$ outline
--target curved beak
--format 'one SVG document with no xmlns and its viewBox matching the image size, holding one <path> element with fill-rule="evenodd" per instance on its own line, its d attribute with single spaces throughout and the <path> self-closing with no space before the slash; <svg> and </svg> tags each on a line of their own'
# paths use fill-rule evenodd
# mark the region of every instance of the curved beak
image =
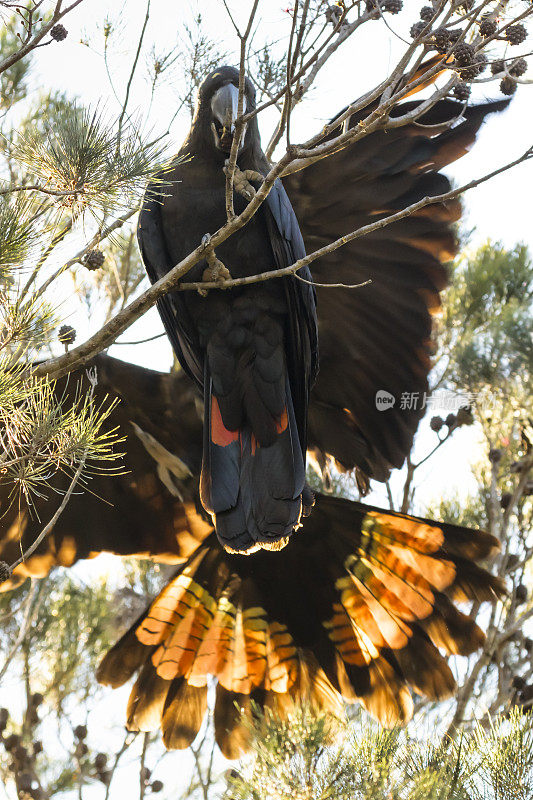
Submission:
<svg viewBox="0 0 533 800">
<path fill-rule="evenodd" d="M 223 127 L 225 127 L 230 133 L 234 133 L 235 122 L 238 112 L 238 102 L 239 92 L 237 87 L 230 83 L 220 88 L 214 95 L 211 102 L 211 106 L 213 115 Z"/>
<path fill-rule="evenodd" d="M 238 107 L 239 89 L 233 84 L 229 83 L 221 87 L 213 96 L 211 103 L 211 108 L 213 116 L 213 120 L 212 127 L 216 146 L 224 150 L 231 149 L 231 143 L 235 129 L 235 124 L 238 114 Z M 241 136 L 244 138 L 245 129 Z"/>
</svg>

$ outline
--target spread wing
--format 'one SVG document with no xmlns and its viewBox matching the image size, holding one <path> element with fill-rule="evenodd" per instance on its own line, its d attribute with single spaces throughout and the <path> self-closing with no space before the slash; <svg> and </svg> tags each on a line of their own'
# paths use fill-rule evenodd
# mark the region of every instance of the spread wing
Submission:
<svg viewBox="0 0 533 800">
<path fill-rule="evenodd" d="M 162 727 L 165 744 L 171 748 L 188 746 L 199 731 L 206 707 L 209 675 L 218 680 L 214 713 L 217 740 L 224 754 L 234 758 L 247 746 L 246 727 L 235 706 L 250 714 L 252 701 L 287 712 L 293 704 L 308 701 L 320 708 L 341 711 L 343 701 L 360 703 L 385 724 L 407 721 L 412 711 L 411 689 L 436 701 L 451 694 L 455 685 L 446 656 L 471 653 L 483 643 L 483 634 L 472 619 L 455 608 L 455 600 L 494 600 L 503 590 L 501 583 L 477 563 L 497 550 L 498 542 L 488 534 L 395 513 L 338 498 L 318 495 L 315 508 L 281 554 L 265 551 L 246 557 L 229 555 L 221 548 L 211 527 L 197 512 L 197 484 L 201 454 L 201 419 L 189 380 L 181 374 L 161 374 L 105 356 L 97 357 L 98 399 L 108 395 L 122 399 L 109 416 L 109 425 L 126 434 L 124 475 L 94 474 L 85 492 L 72 498 L 48 539 L 15 573 L 14 580 L 43 575 L 55 564 L 67 565 L 101 551 L 185 562 L 142 616 L 106 656 L 99 669 L 99 680 L 117 687 L 139 671 L 128 705 L 128 725 L 135 730 Z M 42 524 L 7 507 L 6 491 L 0 497 L 3 518 L 0 559 L 12 563 L 24 547 L 34 540 Z M 79 374 L 57 384 L 58 395 L 72 393 Z M 37 509 L 43 519 L 50 518 L 49 502 L 39 498 Z M 53 512 L 58 499 L 52 494 Z"/>
<path fill-rule="evenodd" d="M 139 672 L 128 702 L 128 728 L 135 730 L 161 729 L 168 749 L 185 748 L 196 738 L 206 710 L 209 675 L 218 679 L 214 709 L 215 737 L 225 756 L 236 759 L 247 746 L 247 727 L 243 717 L 251 715 L 252 701 L 286 714 L 296 702 L 342 714 L 342 701 L 359 702 L 386 726 L 408 721 L 413 707 L 410 689 L 435 701 L 450 696 L 456 685 L 446 657 L 451 654 L 470 655 L 484 642 L 484 635 L 474 621 L 455 607 L 453 600 L 494 600 L 503 590 L 500 582 L 475 563 L 499 549 L 492 535 L 388 512 L 342 499 L 319 495 L 314 511 L 281 554 L 262 551 L 246 558 L 230 556 L 219 548 L 214 533 L 197 550 L 120 641 L 108 652 L 98 670 L 99 681 L 117 687 Z"/>
<path fill-rule="evenodd" d="M 182 374 L 164 374 L 123 362 L 101 354 L 89 365 L 97 368 L 98 383 L 95 398 L 97 403 L 116 396 L 120 399 L 106 423 L 110 430 L 118 427 L 125 440 L 117 449 L 125 452 L 118 476 L 102 470 L 88 476 L 86 483 L 73 495 L 50 535 L 43 541 L 33 555 L 15 569 L 11 582 L 2 585 L 2 589 L 11 588 L 29 575 L 43 577 L 54 565 L 69 566 L 78 559 L 90 557 L 104 551 L 126 556 L 149 556 L 175 563 L 185 560 L 212 529 L 197 512 L 198 503 L 197 486 L 201 460 L 202 428 L 201 413 L 190 381 Z M 32 513 L 10 502 L 8 485 L 0 487 L 0 560 L 13 564 L 36 538 L 59 504 L 58 494 L 51 490 L 43 497 L 37 497 Z M 86 383 L 85 370 L 80 370 L 57 382 L 56 395 L 68 404 L 79 382 Z M 70 478 L 59 474 L 53 488 L 63 491 L 67 488 Z"/>
<path fill-rule="evenodd" d="M 439 294 L 447 283 L 446 263 L 457 253 L 454 226 L 461 214 L 459 200 L 427 206 L 410 216 L 351 242 L 312 264 L 313 277 L 316 282 L 354 284 L 371 279 L 371 284 L 359 289 L 317 287 L 320 348 L 320 369 L 309 407 L 309 446 L 334 457 L 345 468 L 359 467 L 366 475 L 385 481 L 392 467 L 401 467 L 423 412 L 421 400 L 428 389 L 427 375 L 430 369 L 432 314 L 440 308 Z M 297 217 L 308 253 L 356 229 L 394 213 L 427 196 L 438 195 L 450 189 L 450 181 L 439 171 L 467 152 L 487 114 L 504 109 L 508 101 L 485 104 L 463 110 L 463 105 L 448 100 L 440 102 L 417 122 L 384 132 L 377 132 L 283 180 Z M 395 406 L 382 411 L 376 407 L 376 394 L 381 389 L 395 398 Z M 401 408 L 402 393 L 418 395 L 417 408 Z M 403 114 L 417 104 L 408 102 L 393 112 Z M 356 125 L 360 117 L 351 117 L 350 126 Z"/>
</svg>

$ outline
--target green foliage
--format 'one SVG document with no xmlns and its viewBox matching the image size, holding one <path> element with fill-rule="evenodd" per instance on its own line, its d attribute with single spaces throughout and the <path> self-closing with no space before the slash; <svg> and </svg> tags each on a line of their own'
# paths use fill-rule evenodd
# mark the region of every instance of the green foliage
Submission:
<svg viewBox="0 0 533 800">
<path fill-rule="evenodd" d="M 481 753 L 472 746 L 473 742 L 461 734 L 457 740 L 446 740 L 436 743 L 430 742 L 424 747 L 420 741 L 407 740 L 398 767 L 404 769 L 405 785 L 409 791 L 405 796 L 412 800 L 471 800 L 470 784 L 474 780 L 482 759 Z"/>
<path fill-rule="evenodd" d="M 424 507 L 424 516 L 447 523 L 459 525 L 475 529 L 484 528 L 487 520 L 486 515 L 486 507 L 481 494 L 464 496 L 456 493 L 440 497 L 438 501 Z"/>
<path fill-rule="evenodd" d="M 353 796 L 359 798 L 374 798 L 386 796 L 391 784 L 396 763 L 400 750 L 400 732 L 396 730 L 390 730 L 378 729 L 371 724 L 365 722 L 360 730 L 358 725 L 350 731 L 350 737 L 347 742 L 348 748 L 348 763 L 345 767 L 345 773 L 350 775 L 350 781 L 353 785 L 354 791 Z"/>
<path fill-rule="evenodd" d="M 47 579 L 29 588 L 27 583 L 17 590 L 0 595 L 0 609 L 3 614 L 1 635 L 2 651 L 11 653 L 8 676 L 26 691 L 14 694 L 12 702 L 4 696 L 7 729 L 0 740 L 6 751 L 4 759 L 0 760 L 0 777 L 7 788 L 15 773 L 18 782 L 27 775 L 39 778 L 39 784 L 47 789 L 44 797 L 55 797 L 57 793 L 74 789 L 92 771 L 86 746 L 74 735 L 68 737 L 68 729 L 87 717 L 89 703 L 103 692 L 95 680 L 95 665 L 114 639 L 113 622 L 115 609 L 108 599 L 113 593 L 113 586 L 104 578 L 87 585 L 73 574 L 61 570 L 55 573 L 53 583 Z M 30 612 L 31 620 L 20 648 L 13 652 L 11 647 L 18 634 L 26 611 Z M 62 729 L 62 748 L 54 748 L 56 725 Z M 9 736 L 18 736 L 19 746 L 9 749 Z M 38 751 L 34 744 L 40 742 L 44 745 Z"/>
<path fill-rule="evenodd" d="M 262 715 L 256 708 L 250 730 L 254 738 L 253 751 L 255 757 L 251 765 L 247 765 L 240 775 L 232 779 L 230 787 L 232 800 L 262 800 L 268 798 L 279 800 L 292 796 L 293 800 L 325 800 L 329 798 L 347 799 L 353 796 L 352 792 L 353 786 L 348 769 L 349 764 L 340 741 L 346 730 L 343 724 L 325 715 L 315 716 L 308 709 L 302 708 L 282 720 L 269 710 Z"/>
<path fill-rule="evenodd" d="M 472 733 L 434 743 L 416 739 L 399 730 L 385 731 L 367 723 L 349 725 L 324 716 L 315 716 L 308 710 L 300 709 L 286 719 L 280 719 L 270 712 L 262 716 L 256 713 L 253 725 L 253 757 L 230 776 L 226 798 L 233 800 L 322 800 L 349 798 L 353 800 L 529 800 L 533 791 L 533 717 L 516 709 L 509 714 L 476 726 Z"/>
<path fill-rule="evenodd" d="M 143 143 L 140 133 L 132 123 L 122 129 L 113 121 L 106 120 L 98 109 L 94 110 L 74 105 L 54 109 L 55 113 L 46 120 L 44 137 L 41 125 L 29 127 L 13 146 L 12 152 L 16 160 L 27 169 L 43 189 L 53 194 L 57 203 L 75 214 L 88 210 L 93 213 L 108 212 L 113 208 L 122 207 L 127 208 L 140 199 L 146 177 L 151 177 L 159 165 L 162 149 L 155 143 Z"/>
<path fill-rule="evenodd" d="M 490 722 L 488 729 L 478 726 L 473 735 L 473 742 L 478 752 L 486 755 L 481 761 L 479 773 L 480 782 L 476 787 L 476 799 L 482 800 L 487 795 L 495 800 L 524 800 L 533 796 L 533 717 L 530 713 L 525 718 L 515 709 L 508 718 L 502 717 Z"/>
<path fill-rule="evenodd" d="M 32 251 L 41 234 L 36 228 L 34 216 L 34 205 L 29 198 L 21 193 L 9 196 L 3 193 L 0 197 L 0 281 L 9 282 L 13 280 L 12 269 L 21 267 Z"/>
<path fill-rule="evenodd" d="M 465 263 L 460 263 L 454 275 L 454 281 L 446 299 L 443 324 L 445 332 L 440 343 L 449 354 L 446 377 L 448 383 L 460 388 L 478 391 L 484 386 L 508 391 L 510 383 L 520 389 L 529 385 L 533 374 L 533 345 L 530 334 L 533 305 L 533 266 L 526 247 L 519 244 L 510 252 L 501 245 L 489 242 L 483 246 Z"/>
<path fill-rule="evenodd" d="M 71 393 L 58 398 L 54 390 L 56 384 L 46 379 L 38 379 L 23 369 L 23 365 L 13 366 L 9 358 L 5 357 L 0 362 L 0 437 L 2 470 L 0 481 L 11 486 L 13 497 L 23 495 L 28 503 L 34 495 L 45 491 L 53 476 L 59 473 L 74 474 L 82 461 L 91 469 L 103 468 L 101 462 L 112 461 L 120 456 L 112 449 L 120 440 L 117 430 L 105 430 L 105 423 L 115 404 L 111 402 L 95 405 L 91 392 L 83 393 L 80 385 Z"/>
<path fill-rule="evenodd" d="M 27 93 L 27 80 L 30 70 L 30 62 L 26 58 L 15 62 L 12 66 L 0 73 L 0 110 L 5 111 L 25 97 Z M 20 25 L 20 19 L 17 15 L 13 16 L 4 21 L 0 30 L 0 49 L 3 59 L 20 48 L 20 41 L 17 37 L 16 30 Z"/>
<path fill-rule="evenodd" d="M 17 351 L 24 354 L 31 349 L 32 353 L 39 350 L 41 346 L 48 342 L 52 332 L 57 325 L 56 317 L 53 310 L 47 302 L 36 297 L 31 297 L 28 301 L 24 302 L 10 290 L 0 292 L 0 350 L 6 352 Z"/>
<path fill-rule="evenodd" d="M 47 594 L 46 603 L 40 604 L 38 616 L 31 633 L 31 661 L 35 666 L 36 687 L 46 695 L 46 701 L 59 714 L 65 702 L 72 704 L 75 698 L 81 700 L 94 693 L 97 687 L 94 675 L 94 666 L 113 641 L 112 622 L 114 610 L 109 598 L 111 591 L 106 580 L 95 581 L 92 585 L 86 585 L 63 571 L 55 577 L 53 588 Z"/>
</svg>

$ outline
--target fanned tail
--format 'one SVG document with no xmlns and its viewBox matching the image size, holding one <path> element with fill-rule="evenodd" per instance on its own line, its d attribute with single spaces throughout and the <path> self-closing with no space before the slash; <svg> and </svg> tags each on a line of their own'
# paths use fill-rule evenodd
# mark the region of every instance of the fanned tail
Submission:
<svg viewBox="0 0 533 800">
<path fill-rule="evenodd" d="M 251 701 L 284 713 L 295 703 L 305 703 L 340 714 L 344 703 L 360 702 L 373 716 L 388 726 L 408 721 L 412 712 L 411 690 L 437 701 L 451 695 L 456 685 L 446 658 L 451 654 L 468 655 L 484 643 L 484 634 L 472 619 L 454 606 L 454 600 L 494 601 L 505 591 L 501 582 L 478 563 L 498 551 L 498 541 L 486 533 L 385 511 L 338 498 L 318 496 L 316 508 L 299 536 L 292 537 L 282 556 L 264 550 L 250 559 L 230 555 L 219 548 L 214 532 L 198 549 L 153 602 L 147 611 L 105 657 L 98 671 L 99 681 L 116 687 L 138 672 L 128 708 L 128 727 L 143 730 L 161 726 L 166 747 L 181 748 L 193 741 L 201 726 L 207 700 L 208 676 L 218 679 L 214 716 L 216 739 L 223 753 L 232 759 L 247 748 L 247 729 L 242 717 L 251 714 Z"/>
<path fill-rule="evenodd" d="M 275 423 L 273 434 L 267 444 L 261 445 L 248 423 L 236 430 L 228 430 L 224 424 L 218 400 L 209 381 L 205 402 L 204 453 L 200 486 L 202 503 L 213 516 L 219 540 L 228 552 L 249 554 L 261 548 L 279 550 L 287 544 L 288 538 L 299 523 L 302 507 L 301 497 L 305 484 L 305 466 L 295 418 L 289 384 L 287 379 L 284 409 Z"/>
</svg>

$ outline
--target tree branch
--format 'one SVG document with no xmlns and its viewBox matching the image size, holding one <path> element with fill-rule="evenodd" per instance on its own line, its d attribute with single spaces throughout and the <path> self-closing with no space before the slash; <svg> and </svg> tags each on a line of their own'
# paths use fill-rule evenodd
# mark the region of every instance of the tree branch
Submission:
<svg viewBox="0 0 533 800">
<path fill-rule="evenodd" d="M 181 291 L 216 288 L 229 288 L 289 275 L 319 258 L 338 249 L 347 243 L 404 218 L 429 205 L 446 202 L 523 162 L 532 155 L 532 148 L 528 148 L 521 156 L 483 176 L 446 193 L 430 197 L 426 197 L 398 212 L 352 232 L 300 259 L 291 266 L 246 277 L 217 283 L 179 283 L 179 279 L 205 256 L 205 248 L 202 244 L 104 326 L 84 343 L 66 354 L 42 363 L 35 370 L 35 375 L 57 377 L 84 364 L 100 351 L 114 342 L 117 337 L 156 303 L 159 298 L 170 291 Z M 272 185 L 290 161 L 290 155 L 286 154 L 267 176 L 254 197 L 243 212 L 216 232 L 210 239 L 210 247 L 215 248 L 248 222 L 269 192 Z"/>
<path fill-rule="evenodd" d="M 257 9 L 259 0 L 254 0 L 247 27 L 242 36 L 237 30 L 240 40 L 240 54 L 237 119 L 234 124 L 234 132 L 226 172 L 225 197 L 227 221 L 231 222 L 235 216 L 233 201 L 233 186 L 238 154 L 244 129 L 246 124 L 243 118 L 245 89 L 245 78 L 246 52 L 247 42 L 252 26 Z"/>
<path fill-rule="evenodd" d="M 57 3 L 54 13 L 50 21 L 43 26 L 29 41 L 25 42 L 19 50 L 6 57 L 0 64 L 0 74 L 12 66 L 31 52 L 38 44 L 49 32 L 56 23 L 83 1 L 81 0 L 77 0 L 61 12 L 61 3 Z"/>
</svg>

